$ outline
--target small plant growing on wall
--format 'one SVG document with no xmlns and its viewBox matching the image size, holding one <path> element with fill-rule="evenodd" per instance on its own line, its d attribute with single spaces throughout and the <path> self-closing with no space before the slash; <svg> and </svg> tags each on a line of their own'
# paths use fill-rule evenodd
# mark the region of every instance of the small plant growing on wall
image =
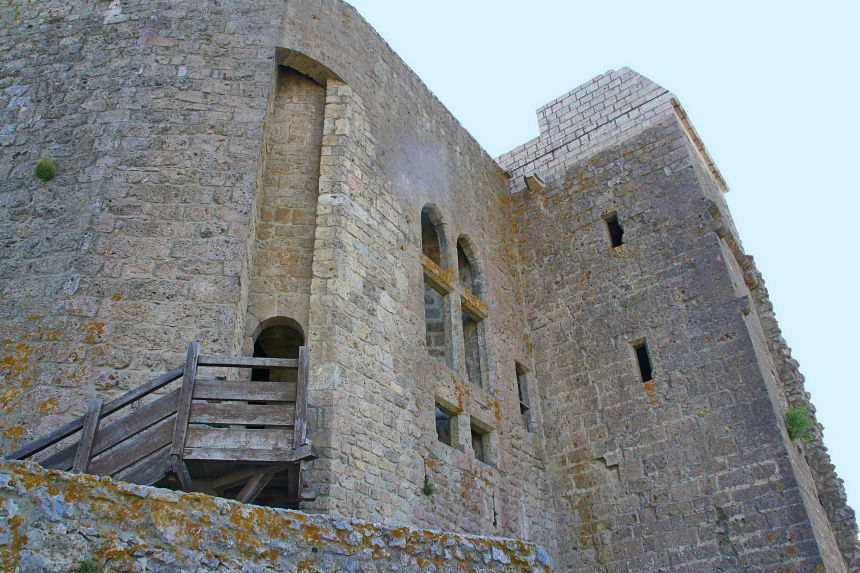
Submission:
<svg viewBox="0 0 860 573">
<path fill-rule="evenodd" d="M 94 558 L 89 558 L 79 563 L 76 569 L 73 570 L 73 573 L 101 573 L 101 568 L 98 562 Z"/>
<path fill-rule="evenodd" d="M 805 414 L 807 407 L 802 407 L 788 409 L 785 414 L 785 419 L 788 435 L 791 440 L 802 439 L 809 442 L 814 437 L 806 430 L 815 424 Z"/>
<path fill-rule="evenodd" d="M 35 170 L 35 176 L 47 182 L 55 176 L 56 169 L 53 161 L 49 158 L 43 157 L 36 163 Z"/>
<path fill-rule="evenodd" d="M 422 490 L 425 496 L 429 496 L 433 494 L 435 490 L 432 484 L 430 484 L 428 475 L 425 472 L 424 481 L 424 485 Z"/>
</svg>

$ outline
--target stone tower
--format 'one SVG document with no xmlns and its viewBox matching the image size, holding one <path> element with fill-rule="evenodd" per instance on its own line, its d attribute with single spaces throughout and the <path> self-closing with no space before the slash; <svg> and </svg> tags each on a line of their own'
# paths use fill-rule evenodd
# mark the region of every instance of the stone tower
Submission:
<svg viewBox="0 0 860 573">
<path fill-rule="evenodd" d="M 858 570 L 857 527 L 819 436 L 799 448 L 785 433 L 784 411 L 808 404 L 800 376 L 775 324 L 762 279 L 742 249 L 722 195 L 728 189 L 673 94 L 627 68 L 606 73 L 537 110 L 541 136 L 494 160 L 473 139 L 352 7 L 338 0 L 154 3 L 118 0 L 98 4 L 14 1 L 1 9 L 0 140 L 2 356 L 0 454 L 81 415 L 90 396 L 113 397 L 182 362 L 186 343 L 198 339 L 206 352 L 288 357 L 300 343 L 312 347 L 308 431 L 323 455 L 307 466 L 307 479 L 320 494 L 302 510 L 380 522 L 521 539 L 547 547 L 556 570 Z M 58 176 L 45 183 L 33 177 L 33 165 L 43 155 L 55 159 Z"/>
</svg>

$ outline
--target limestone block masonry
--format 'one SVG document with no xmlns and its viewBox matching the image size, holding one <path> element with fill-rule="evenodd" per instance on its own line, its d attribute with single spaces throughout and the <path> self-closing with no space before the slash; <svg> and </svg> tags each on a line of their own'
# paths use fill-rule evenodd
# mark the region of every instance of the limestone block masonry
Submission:
<svg viewBox="0 0 860 573">
<path fill-rule="evenodd" d="M 692 571 L 859 571 L 857 524 L 816 425 L 813 442 L 791 443 L 785 431 L 786 408 L 810 405 L 801 376 L 775 321 L 763 280 L 743 248 L 724 201 L 725 183 L 674 95 L 626 67 L 605 73 L 536 110 L 540 135 L 494 161 L 351 6 L 339 0 L 189 0 L 184 2 L 11 0 L 0 10 L 0 456 L 80 415 L 94 396 L 108 400 L 183 362 L 187 342 L 199 340 L 206 354 L 251 354 L 261 333 L 275 324 L 311 348 L 307 433 L 322 455 L 305 466 L 305 481 L 319 493 L 294 513 L 45 470 L 29 462 L 0 465 L 0 570 L 66 570 L 92 555 L 108 569 L 217 569 L 329 571 L 417 570 Z M 58 175 L 46 183 L 33 175 L 41 157 L 53 158 Z M 133 525 L 128 536 L 117 533 L 119 520 Z"/>
</svg>

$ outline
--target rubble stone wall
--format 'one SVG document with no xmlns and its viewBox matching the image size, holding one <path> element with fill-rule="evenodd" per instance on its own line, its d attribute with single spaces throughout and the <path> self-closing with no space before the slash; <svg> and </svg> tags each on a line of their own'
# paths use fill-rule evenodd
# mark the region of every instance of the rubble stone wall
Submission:
<svg viewBox="0 0 860 573">
<path fill-rule="evenodd" d="M 318 573 L 340 571 L 428 571 L 451 572 L 471 570 L 492 571 L 550 571 L 549 555 L 539 546 L 517 540 L 454 534 L 410 527 L 394 527 L 363 521 L 252 506 L 199 494 L 191 494 L 114 482 L 109 479 L 47 470 L 28 462 L 1 462 L 0 467 L 0 572 L 25 571 L 64 572 L 76 570 L 83 562 L 97 562 L 104 571 L 225 571 Z"/>
</svg>

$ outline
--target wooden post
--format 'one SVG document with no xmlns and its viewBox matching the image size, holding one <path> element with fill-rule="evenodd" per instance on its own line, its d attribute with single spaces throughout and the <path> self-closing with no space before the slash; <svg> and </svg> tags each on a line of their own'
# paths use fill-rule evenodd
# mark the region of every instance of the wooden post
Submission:
<svg viewBox="0 0 860 573">
<path fill-rule="evenodd" d="M 183 374 L 183 379 L 177 406 L 177 411 L 170 453 L 171 467 L 179 480 L 183 490 L 189 491 L 191 485 L 187 469 L 183 460 L 184 446 L 186 438 L 194 385 L 201 345 L 197 342 L 190 342 L 188 348 Z"/>
<path fill-rule="evenodd" d="M 86 415 L 85 415 L 79 444 L 75 456 L 72 468 L 72 473 L 85 473 L 89 466 L 93 445 L 100 420 L 103 402 L 99 399 L 93 399 L 89 402 Z"/>
<path fill-rule="evenodd" d="M 293 448 L 298 448 L 305 444 L 307 426 L 306 419 L 308 383 L 310 356 L 310 348 L 306 346 L 299 347 L 298 376 L 296 392 L 295 417 Z"/>
</svg>

